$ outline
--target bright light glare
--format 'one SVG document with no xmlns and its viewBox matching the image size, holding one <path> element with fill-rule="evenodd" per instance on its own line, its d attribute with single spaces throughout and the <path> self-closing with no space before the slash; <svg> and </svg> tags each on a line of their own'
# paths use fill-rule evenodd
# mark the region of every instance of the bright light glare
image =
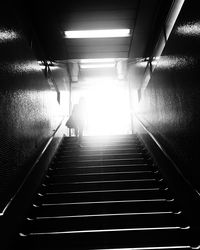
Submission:
<svg viewBox="0 0 200 250">
<path fill-rule="evenodd" d="M 199 39 L 200 35 L 200 22 L 191 22 L 189 23 L 188 23 L 184 25 L 179 26 L 177 29 L 177 33 L 185 36 L 198 37 Z"/>
<path fill-rule="evenodd" d="M 128 94 L 128 90 L 125 86 L 125 84 L 121 84 L 117 81 L 113 81 L 106 79 L 101 78 L 95 81 L 93 79 L 89 88 L 85 90 L 84 95 L 87 101 L 87 128 L 85 131 L 84 135 L 95 135 L 100 136 L 104 135 L 129 134 L 131 131 L 131 126 L 129 101 Z"/>
<path fill-rule="evenodd" d="M 88 63 L 109 63 L 113 62 L 114 63 L 116 59 L 114 58 L 93 58 L 89 59 L 82 59 L 80 60 L 81 64 Z"/>
<path fill-rule="evenodd" d="M 11 30 L 0 30 L 0 43 L 4 42 L 8 42 L 19 38 L 19 33 L 18 35 L 15 31 Z"/>
<path fill-rule="evenodd" d="M 82 69 L 87 68 L 113 68 L 115 65 L 115 63 L 103 63 L 99 64 L 95 63 L 93 64 L 80 64 L 80 68 L 84 68 Z"/>
<path fill-rule="evenodd" d="M 66 38 L 101 38 L 118 37 L 126 37 L 130 36 L 130 29 L 107 29 L 103 30 L 84 30 L 66 31 L 64 33 Z"/>
</svg>

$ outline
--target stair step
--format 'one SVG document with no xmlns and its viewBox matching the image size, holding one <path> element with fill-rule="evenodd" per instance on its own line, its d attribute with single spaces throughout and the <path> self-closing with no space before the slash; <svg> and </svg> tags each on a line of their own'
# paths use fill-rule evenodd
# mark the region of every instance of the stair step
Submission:
<svg viewBox="0 0 200 250">
<path fill-rule="evenodd" d="M 115 229 L 134 229 L 155 228 L 184 228 L 188 226 L 183 221 L 182 215 L 176 214 L 130 214 L 126 214 L 118 215 L 114 214 L 105 216 L 79 217 L 67 217 L 69 218 L 63 217 L 59 218 L 51 217 L 46 219 L 42 219 L 36 220 L 38 219 L 28 221 L 27 228 L 28 232 L 34 233 L 57 232 L 70 232 L 72 233 L 76 231 L 98 230 Z"/>
<path fill-rule="evenodd" d="M 58 184 L 50 185 L 46 187 L 46 192 L 55 192 L 84 191 L 99 190 L 118 189 L 141 189 L 145 188 L 149 189 L 150 188 L 155 188 L 159 187 L 158 182 L 154 180 L 119 180 L 121 181 L 110 182 L 112 181 L 105 182 L 107 181 L 101 182 L 85 182 L 79 183 L 81 182 L 73 183 L 62 183 Z"/>
<path fill-rule="evenodd" d="M 141 147 L 131 148 L 125 147 L 127 148 L 123 148 L 109 149 L 110 148 L 104 149 L 96 149 L 96 150 L 92 148 L 93 149 L 87 150 L 82 149 L 84 148 L 77 148 L 77 150 L 66 150 L 61 148 L 59 149 L 57 154 L 58 156 L 63 154 L 78 155 L 87 155 L 102 154 L 106 155 L 107 154 L 117 154 L 132 153 L 136 153 L 141 152 Z"/>
<path fill-rule="evenodd" d="M 137 171 L 139 172 L 118 172 L 120 173 L 114 172 L 101 173 L 95 174 L 95 173 L 87 175 L 86 174 L 78 175 L 66 175 L 52 175 L 49 181 L 49 183 L 59 183 L 72 182 L 79 181 L 77 182 L 86 181 L 98 181 L 118 180 L 124 180 L 145 179 L 151 179 L 157 177 L 151 172 L 141 172 Z"/>
<path fill-rule="evenodd" d="M 136 163 L 143 164 L 147 163 L 147 162 L 144 158 L 140 157 L 136 158 L 132 158 L 122 159 L 110 159 L 104 160 L 106 159 L 100 160 L 77 160 L 79 159 L 72 161 L 62 160 L 58 160 L 56 164 L 58 167 L 67 166 L 87 166 L 110 165 L 108 164 L 113 165 L 118 164 L 116 165 L 132 164 Z"/>
<path fill-rule="evenodd" d="M 111 139 L 107 138 L 92 138 L 88 139 L 84 137 L 82 137 L 80 141 L 81 141 L 82 144 L 95 145 L 97 144 L 101 145 L 124 144 L 139 144 L 141 143 L 139 139 L 137 138 L 119 138 L 115 138 Z M 62 141 L 62 145 L 73 144 L 78 142 L 80 140 L 76 138 L 75 140 L 67 140 L 63 139 Z"/>
<path fill-rule="evenodd" d="M 128 228 L 130 229 L 103 230 L 90 231 L 71 233 L 65 232 L 52 234 L 50 233 L 38 235 L 31 235 L 27 237 L 21 237 L 27 239 L 27 244 L 29 247 L 33 247 L 33 249 L 63 249 L 62 246 L 67 246 L 70 250 L 85 249 L 115 249 L 126 248 L 134 250 L 138 250 L 138 248 L 142 248 L 146 247 L 145 250 L 149 250 L 149 248 L 153 250 L 159 249 L 163 246 L 168 247 L 174 246 L 176 250 L 177 249 L 182 249 L 178 246 L 186 246 L 186 250 L 187 248 L 194 243 L 193 239 L 192 234 L 188 228 L 188 230 L 178 229 L 169 229 L 165 228 L 161 229 L 145 229 L 141 230 Z"/>
<path fill-rule="evenodd" d="M 56 160 L 63 160 L 72 161 L 76 160 L 76 161 L 95 160 L 118 159 L 131 158 L 133 157 L 138 158 L 143 157 L 143 153 L 139 152 L 135 153 L 124 153 L 118 154 L 120 153 L 112 154 L 102 154 L 102 153 L 90 155 L 77 155 L 79 154 L 72 156 L 74 155 L 66 154 L 58 155 Z"/>
<path fill-rule="evenodd" d="M 169 193 L 169 192 L 158 190 L 154 189 L 156 190 L 123 190 L 125 191 L 117 190 L 112 190 L 105 192 L 100 191 L 96 192 L 68 192 L 64 193 L 48 194 L 44 195 L 43 200 L 43 204 L 60 203 L 75 202 L 86 201 L 84 202 L 93 201 L 102 201 L 123 200 L 132 200 L 136 199 L 136 200 L 157 199 L 172 199 L 172 197 Z"/>
<path fill-rule="evenodd" d="M 126 145 L 141 145 L 140 141 L 138 140 L 116 140 L 104 141 L 92 140 L 94 141 L 88 140 L 89 141 L 83 140 L 81 140 L 81 144 L 86 145 L 90 147 L 91 146 L 95 147 L 96 146 L 102 146 L 123 145 L 121 146 Z M 77 140 L 70 143 L 71 142 L 64 142 L 62 143 L 62 147 L 64 146 L 68 146 L 77 144 L 79 141 Z"/>
<path fill-rule="evenodd" d="M 20 234 L 19 241 L 23 240 L 22 249 L 47 250 L 60 249 L 81 250 L 97 249 L 124 250 L 161 250 L 190 249 L 194 244 L 194 233 L 188 224 L 187 220 L 162 177 L 160 173 L 137 136 L 114 136 L 103 142 L 100 138 L 83 137 L 81 148 L 77 145 L 76 138 L 64 138 L 60 147 L 49 169 L 30 209 Z"/>
<path fill-rule="evenodd" d="M 111 141 L 114 142 L 129 141 L 133 142 L 134 141 L 139 141 L 137 135 L 118 135 L 116 136 L 84 136 L 82 137 L 82 141 L 87 142 L 107 142 Z M 72 143 L 73 141 L 77 141 L 77 138 L 75 137 L 63 137 L 63 143 Z"/>
<path fill-rule="evenodd" d="M 43 217 L 48 216 L 63 216 L 67 215 L 70 216 L 84 214 L 82 215 L 89 214 L 114 213 L 130 213 L 130 212 L 134 213 L 157 212 L 174 212 L 178 213 L 180 211 L 174 201 L 158 200 L 134 201 L 128 200 L 130 201 L 115 201 L 104 203 L 82 203 L 77 204 L 63 203 L 62 205 L 58 204 L 50 205 L 46 206 L 32 207 L 30 214 L 30 217 L 34 217 L 39 216 Z"/>
<path fill-rule="evenodd" d="M 154 172 L 149 170 L 147 171 L 121 171 L 123 170 L 119 171 L 104 172 L 102 168 L 100 169 L 103 171 L 99 172 L 89 173 L 82 172 L 84 173 L 71 173 L 70 170 L 65 174 L 60 174 L 58 169 L 57 173 L 55 170 L 54 172 L 52 176 L 51 176 L 51 180 L 53 179 L 52 177 L 59 177 L 61 176 L 65 178 L 65 177 L 69 177 L 81 176 L 99 176 L 99 174 L 101 178 L 101 175 L 105 176 L 108 175 L 113 175 L 111 176 L 117 175 L 115 176 L 122 174 L 122 175 L 129 174 L 134 174 L 138 176 L 139 175 L 146 174 L 150 174 L 154 175 L 154 174 L 158 175 L 158 172 L 154 173 Z M 50 174 L 51 175 L 52 173 L 53 172 L 49 172 Z"/>
<path fill-rule="evenodd" d="M 61 150 L 78 150 L 82 151 L 83 150 L 94 151 L 103 150 L 107 150 L 130 149 L 142 149 L 143 147 L 139 144 L 134 144 L 130 143 L 132 144 L 116 144 L 98 145 L 84 145 L 81 147 L 80 148 L 78 144 L 70 145 L 63 145 L 61 146 Z"/>
<path fill-rule="evenodd" d="M 96 148 L 113 147 L 119 147 L 119 146 L 123 148 L 124 147 L 128 147 L 141 146 L 141 143 L 138 141 L 122 141 L 104 142 L 87 142 L 81 141 L 82 148 Z M 60 146 L 63 148 L 66 148 L 75 147 L 79 144 L 78 140 L 77 142 L 71 143 L 64 143 Z"/>
<path fill-rule="evenodd" d="M 118 172 L 125 171 L 123 172 L 130 171 L 148 171 L 153 170 L 153 167 L 145 163 L 144 164 L 136 163 L 134 164 L 112 165 L 94 166 L 96 165 L 88 166 L 76 166 L 78 165 L 72 166 L 66 166 L 65 164 L 57 165 L 52 165 L 52 168 L 53 174 L 58 174 L 62 175 L 65 174 L 86 173 L 84 174 L 91 173 L 96 173 L 103 172 L 101 173 L 114 172 Z"/>
</svg>

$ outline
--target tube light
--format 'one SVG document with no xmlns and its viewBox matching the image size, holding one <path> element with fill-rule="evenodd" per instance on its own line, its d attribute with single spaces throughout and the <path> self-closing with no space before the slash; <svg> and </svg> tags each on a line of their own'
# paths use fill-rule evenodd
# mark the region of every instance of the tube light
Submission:
<svg viewBox="0 0 200 250">
<path fill-rule="evenodd" d="M 103 30 L 84 30 L 66 31 L 64 33 L 66 38 L 101 38 L 118 37 L 126 37 L 130 36 L 130 29 L 107 29 Z"/>
<path fill-rule="evenodd" d="M 97 64 L 99 63 L 93 63 L 95 64 L 90 63 L 86 64 L 87 63 L 83 64 L 80 64 L 80 68 L 84 68 L 82 69 L 89 68 L 111 68 L 115 66 L 115 63 L 103 63 Z"/>
</svg>

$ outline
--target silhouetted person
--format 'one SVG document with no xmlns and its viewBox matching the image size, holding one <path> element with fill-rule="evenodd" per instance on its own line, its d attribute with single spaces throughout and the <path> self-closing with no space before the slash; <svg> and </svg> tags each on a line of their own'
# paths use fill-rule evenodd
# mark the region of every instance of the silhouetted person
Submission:
<svg viewBox="0 0 200 250">
<path fill-rule="evenodd" d="M 78 104 L 75 104 L 73 108 L 72 113 L 69 119 L 66 124 L 66 126 L 70 128 L 74 128 L 75 130 L 75 134 L 78 139 L 79 137 L 79 144 L 81 141 L 81 139 L 83 135 L 83 131 L 86 125 L 86 103 L 84 98 L 82 97 L 81 97 Z"/>
</svg>

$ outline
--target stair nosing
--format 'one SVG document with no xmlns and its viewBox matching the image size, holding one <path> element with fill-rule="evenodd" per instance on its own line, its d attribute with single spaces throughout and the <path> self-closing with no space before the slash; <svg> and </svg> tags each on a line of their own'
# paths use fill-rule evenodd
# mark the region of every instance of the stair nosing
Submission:
<svg viewBox="0 0 200 250">
<path fill-rule="evenodd" d="M 39 232 L 31 233 L 27 234 L 27 236 L 42 235 L 50 235 L 71 234 L 90 233 L 97 233 L 110 232 L 114 232 L 131 231 L 148 231 L 165 230 L 178 230 L 176 229 L 183 230 L 187 230 L 191 227 L 188 226 L 187 228 L 183 228 L 179 226 L 168 226 L 164 227 L 148 227 L 128 228 L 107 229 L 103 229 L 85 230 L 79 230 L 61 231 L 43 232 Z M 22 234 L 19 235 L 22 236 Z"/>
<path fill-rule="evenodd" d="M 102 217 L 119 216 L 128 216 L 147 215 L 170 214 L 176 214 L 172 211 L 157 211 L 159 212 L 153 211 L 155 212 L 136 212 L 130 213 L 132 212 L 126 213 L 118 213 L 100 214 L 92 214 L 76 215 L 72 215 L 52 216 L 39 216 L 34 218 L 34 220 L 53 219 L 76 218 L 94 217 Z"/>
<path fill-rule="evenodd" d="M 172 202 L 175 200 L 173 199 L 157 198 L 159 199 L 145 199 L 137 200 L 139 199 L 135 200 L 137 199 L 131 200 L 121 200 L 105 201 L 96 201 L 80 202 L 70 202 L 66 203 L 68 202 L 52 203 L 42 203 L 41 206 L 57 206 L 74 205 L 91 204 L 102 204 L 119 203 L 132 203 L 149 202 L 154 202 L 159 201 Z"/>
<path fill-rule="evenodd" d="M 78 163 L 83 163 L 98 162 L 103 162 L 108 161 L 108 162 L 112 161 L 110 162 L 115 161 L 125 161 L 140 160 L 145 160 L 145 158 L 137 157 L 139 158 L 127 158 L 111 159 L 103 159 L 95 160 L 97 159 L 93 160 L 85 160 L 69 161 L 66 160 L 65 162 L 64 160 L 62 161 L 58 160 L 57 163 L 60 164 L 65 163 L 63 164 Z"/>
<path fill-rule="evenodd" d="M 160 188 L 145 188 L 147 189 L 143 188 L 137 188 L 133 189 L 118 189 L 98 190 L 82 191 L 77 191 L 61 192 L 62 193 L 58 192 L 53 193 L 55 192 L 48 193 L 50 192 L 45 193 L 46 196 L 50 195 L 54 194 L 52 195 L 61 194 L 68 194 L 89 193 L 99 193 L 116 192 L 130 192 L 147 191 L 162 191 L 162 189 Z"/>
<path fill-rule="evenodd" d="M 81 168 L 96 168 L 100 167 L 98 168 L 114 167 L 134 167 L 135 165 L 135 167 L 139 166 L 137 167 L 142 166 L 149 166 L 149 167 L 151 166 L 147 163 L 133 163 L 131 164 L 127 164 L 111 165 L 99 165 L 83 166 L 75 166 L 71 167 L 73 166 L 61 167 L 56 167 L 56 170 L 63 169 L 74 168 L 72 169 Z M 62 163 L 65 164 L 67 163 Z"/>
<path fill-rule="evenodd" d="M 147 182 L 151 181 L 155 182 L 158 181 L 154 178 L 151 178 L 147 179 L 132 179 L 128 180 L 130 179 L 118 180 L 112 180 L 96 181 L 84 181 L 70 182 L 58 183 L 60 182 L 56 183 L 49 183 L 49 186 L 62 185 L 72 185 L 76 184 L 74 185 L 83 184 L 93 184 L 110 183 L 115 183 L 132 182 Z"/>
<path fill-rule="evenodd" d="M 98 175 L 112 175 L 113 173 L 113 175 L 117 174 L 115 175 L 120 174 L 131 174 L 146 173 L 150 173 L 155 174 L 150 170 L 145 170 L 147 171 L 143 170 L 145 171 L 123 171 L 119 172 L 121 171 L 117 172 L 102 172 L 86 173 L 81 173 L 65 174 L 55 174 L 53 175 L 57 177 L 58 176 L 83 176 Z"/>
</svg>

